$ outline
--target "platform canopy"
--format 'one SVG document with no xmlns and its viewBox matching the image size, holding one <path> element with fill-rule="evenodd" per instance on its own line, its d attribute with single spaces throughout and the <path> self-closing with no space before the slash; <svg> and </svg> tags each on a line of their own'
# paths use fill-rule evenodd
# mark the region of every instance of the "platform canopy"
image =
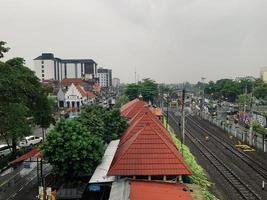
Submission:
<svg viewBox="0 0 267 200">
<path fill-rule="evenodd" d="M 89 182 L 90 184 L 99 183 L 113 182 L 115 179 L 115 177 L 113 176 L 107 176 L 107 173 L 109 169 L 116 151 L 120 140 L 114 140 L 110 142 L 105 152 L 101 162 L 98 166 L 94 172 L 94 173 Z"/>
</svg>

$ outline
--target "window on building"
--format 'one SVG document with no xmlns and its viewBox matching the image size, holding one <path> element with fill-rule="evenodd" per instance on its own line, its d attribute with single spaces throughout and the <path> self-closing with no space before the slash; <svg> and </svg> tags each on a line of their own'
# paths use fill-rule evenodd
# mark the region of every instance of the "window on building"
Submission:
<svg viewBox="0 0 267 200">
<path fill-rule="evenodd" d="M 42 73 L 44 73 L 44 70 L 42 70 Z"/>
<path fill-rule="evenodd" d="M 44 65 L 42 65 L 42 68 L 44 68 Z"/>
<path fill-rule="evenodd" d="M 44 61 L 41 61 L 42 64 L 44 64 Z"/>
<path fill-rule="evenodd" d="M 44 77 L 44 74 L 42 74 L 42 77 Z"/>
</svg>

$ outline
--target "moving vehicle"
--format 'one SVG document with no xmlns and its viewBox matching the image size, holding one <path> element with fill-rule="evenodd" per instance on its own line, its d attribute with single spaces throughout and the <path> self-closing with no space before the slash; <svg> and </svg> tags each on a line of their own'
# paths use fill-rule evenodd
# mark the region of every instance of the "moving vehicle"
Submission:
<svg viewBox="0 0 267 200">
<path fill-rule="evenodd" d="M 26 137 L 22 140 L 21 141 L 19 144 L 20 147 L 27 147 L 32 146 L 41 142 L 42 142 L 43 138 L 42 137 L 34 136 L 28 136 Z"/>
<path fill-rule="evenodd" d="M 8 144 L 0 144 L 0 158 L 5 156 L 12 152 L 12 147 L 7 145 Z"/>
</svg>

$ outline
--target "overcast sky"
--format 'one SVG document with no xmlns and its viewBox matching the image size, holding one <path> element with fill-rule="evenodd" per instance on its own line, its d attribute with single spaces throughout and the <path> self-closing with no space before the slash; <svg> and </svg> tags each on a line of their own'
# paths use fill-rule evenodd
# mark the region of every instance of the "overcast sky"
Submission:
<svg viewBox="0 0 267 200">
<path fill-rule="evenodd" d="M 159 82 L 174 83 L 188 81 L 195 83 L 202 77 L 212 80 L 223 78 L 231 78 L 248 75 L 259 76 L 260 67 L 267 66 L 267 0 L 261 0 L 0 0 L 0 40 L 6 41 L 11 49 L 5 59 L 16 56 L 25 57 L 28 67 L 33 67 L 32 59 L 38 56 L 43 52 L 51 52 L 60 58 L 93 58 L 99 66 L 113 69 L 113 76 L 119 78 L 124 82 L 134 82 L 134 74 L 135 68 L 140 78 L 149 77 Z"/>
</svg>

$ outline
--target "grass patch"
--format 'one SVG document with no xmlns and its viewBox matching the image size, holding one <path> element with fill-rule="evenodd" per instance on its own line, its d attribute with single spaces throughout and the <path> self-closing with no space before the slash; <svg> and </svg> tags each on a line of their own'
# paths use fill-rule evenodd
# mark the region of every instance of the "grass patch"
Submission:
<svg viewBox="0 0 267 200">
<path fill-rule="evenodd" d="M 211 184 L 211 182 L 209 181 L 207 176 L 205 172 L 202 167 L 198 164 L 195 158 L 188 147 L 185 145 L 183 145 L 183 151 L 184 159 L 189 166 L 192 172 L 192 176 L 190 176 L 193 183 L 199 185 L 203 193 L 206 200 L 217 200 L 217 198 L 209 191 Z M 181 141 L 177 138 L 175 133 L 171 126 L 169 124 L 167 127 L 167 123 L 165 117 L 163 120 L 163 123 L 165 127 L 169 132 L 178 150 L 179 149 L 181 148 Z"/>
</svg>

